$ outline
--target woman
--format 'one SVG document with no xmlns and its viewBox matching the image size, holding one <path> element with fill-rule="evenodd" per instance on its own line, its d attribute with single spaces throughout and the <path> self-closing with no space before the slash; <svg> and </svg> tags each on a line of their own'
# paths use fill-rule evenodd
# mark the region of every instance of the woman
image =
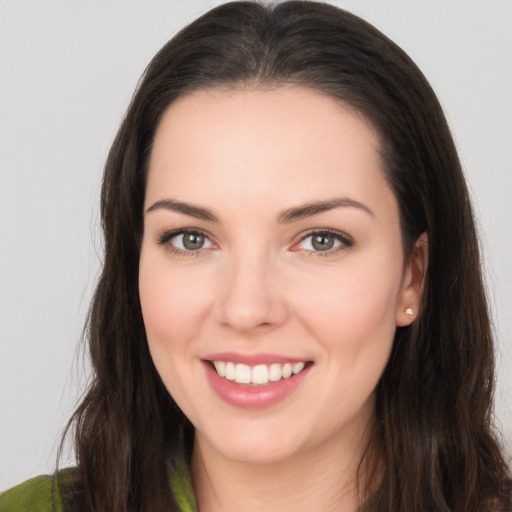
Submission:
<svg viewBox="0 0 512 512">
<path fill-rule="evenodd" d="M 6 504 L 40 492 L 68 510 L 126 510 L 244 510 L 505 510 L 508 505 L 507 470 L 490 422 L 493 381 L 493 350 L 471 208 L 456 152 L 438 101 L 414 63 L 395 45 L 364 21 L 328 5 L 288 1 L 271 8 L 243 2 L 217 7 L 187 27 L 159 52 L 148 68 L 110 151 L 102 191 L 102 219 L 105 236 L 105 262 L 89 319 L 89 344 L 96 378 L 72 419 L 79 468 L 14 489 L 3 498 Z"/>
</svg>

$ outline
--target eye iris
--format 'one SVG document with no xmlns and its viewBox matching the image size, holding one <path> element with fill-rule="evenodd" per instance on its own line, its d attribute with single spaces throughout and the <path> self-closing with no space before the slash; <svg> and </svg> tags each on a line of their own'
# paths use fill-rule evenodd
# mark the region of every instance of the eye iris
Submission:
<svg viewBox="0 0 512 512">
<path fill-rule="evenodd" d="M 183 245 L 186 249 L 191 250 L 196 250 L 202 248 L 204 244 L 205 238 L 203 235 L 195 233 L 187 233 L 183 235 Z"/>
<path fill-rule="evenodd" d="M 334 244 L 334 236 L 327 234 L 317 234 L 312 237 L 312 245 L 315 250 L 321 251 L 325 251 L 333 248 Z"/>
</svg>

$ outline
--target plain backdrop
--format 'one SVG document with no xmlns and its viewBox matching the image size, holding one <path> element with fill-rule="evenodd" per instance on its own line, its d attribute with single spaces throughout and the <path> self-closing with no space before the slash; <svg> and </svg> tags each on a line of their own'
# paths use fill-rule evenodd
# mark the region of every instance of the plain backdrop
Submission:
<svg viewBox="0 0 512 512">
<path fill-rule="evenodd" d="M 75 356 L 91 294 L 97 276 L 102 250 L 98 222 L 98 198 L 103 162 L 141 72 L 155 52 L 179 29 L 214 3 L 203 0 L 164 1 L 106 0 L 5 0 L 0 2 L 0 445 L 0 490 L 35 475 L 52 471 L 59 436 L 88 375 L 87 361 Z M 508 447 L 512 438 L 512 171 L 512 2 L 507 0 L 415 1 L 353 0 L 336 2 L 373 23 L 405 49 L 425 73 L 441 99 L 454 134 L 473 195 L 483 240 L 487 279 L 499 347 L 497 414 Z"/>
</svg>

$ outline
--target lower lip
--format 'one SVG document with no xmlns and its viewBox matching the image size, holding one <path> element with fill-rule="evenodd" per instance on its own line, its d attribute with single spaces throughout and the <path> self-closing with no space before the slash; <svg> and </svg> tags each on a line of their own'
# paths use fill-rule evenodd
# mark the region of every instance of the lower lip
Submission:
<svg viewBox="0 0 512 512">
<path fill-rule="evenodd" d="M 276 382 L 270 382 L 264 385 L 251 386 L 236 383 L 219 376 L 210 363 L 205 361 L 204 364 L 209 382 L 213 389 L 219 396 L 223 400 L 230 405 L 241 408 L 250 409 L 260 409 L 272 406 L 278 403 L 294 392 L 303 380 L 310 369 L 312 365 L 307 365 L 301 372 L 286 379 L 282 379 Z"/>
</svg>

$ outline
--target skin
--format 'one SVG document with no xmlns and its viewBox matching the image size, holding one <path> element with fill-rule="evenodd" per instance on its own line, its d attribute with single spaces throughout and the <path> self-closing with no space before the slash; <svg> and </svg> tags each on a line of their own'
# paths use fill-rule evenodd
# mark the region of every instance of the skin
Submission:
<svg viewBox="0 0 512 512">
<path fill-rule="evenodd" d="M 369 123 L 341 102 L 302 87 L 285 86 L 272 89 L 245 88 L 199 91 L 179 99 L 168 108 L 157 131 L 149 164 L 139 282 L 141 304 L 152 358 L 165 386 L 196 428 L 192 466 L 194 486 L 201 512 L 241 510 L 356 510 L 355 476 L 375 414 L 374 390 L 387 363 L 397 325 L 407 325 L 415 319 L 404 310 L 418 310 L 425 267 L 424 247 L 419 242 L 410 261 L 404 261 L 397 202 L 384 177 L 378 153 L 378 138 Z M 277 404 L 263 409 L 246 409 L 227 404 L 213 391 L 205 375 L 204 358 L 214 352 L 269 353 L 311 361 L 312 367 L 295 391 Z M 284 210 L 335 198 L 347 198 L 363 206 L 344 205 L 282 223 Z M 203 249 L 185 252 L 180 234 L 160 243 L 165 232 L 187 228 L 206 233 Z M 309 233 L 329 229 L 351 240 L 352 245 L 336 239 L 332 250 L 316 251 Z M 207 209 L 217 220 L 203 219 L 154 204 L 170 199 Z"/>
</svg>

